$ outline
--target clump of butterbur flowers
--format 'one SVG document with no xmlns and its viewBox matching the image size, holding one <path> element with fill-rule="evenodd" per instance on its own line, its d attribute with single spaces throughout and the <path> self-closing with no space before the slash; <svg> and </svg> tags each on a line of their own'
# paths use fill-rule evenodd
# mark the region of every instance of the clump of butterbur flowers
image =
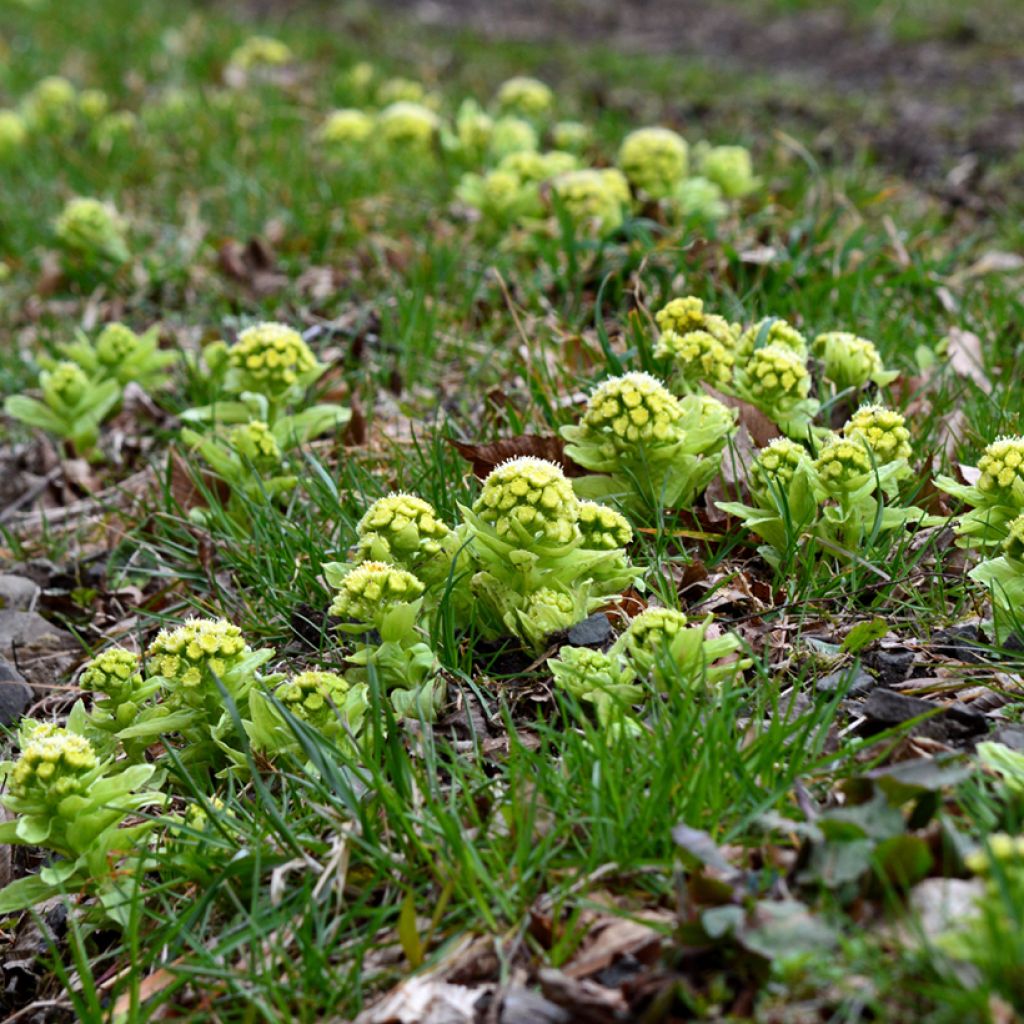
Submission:
<svg viewBox="0 0 1024 1024">
<path fill-rule="evenodd" d="M 581 497 L 612 502 L 627 514 L 649 520 L 658 509 L 688 507 L 717 473 L 723 449 L 735 429 L 735 413 L 710 396 L 696 393 L 678 399 L 659 379 L 640 371 L 605 380 L 592 391 L 579 424 L 561 429 L 568 457 L 595 474 L 577 479 L 575 486 Z"/>
<path fill-rule="evenodd" d="M 684 613 L 670 608 L 650 607 L 630 621 L 629 625 L 606 652 L 566 645 L 547 663 L 556 686 L 584 705 L 592 707 L 600 725 L 616 735 L 628 735 L 640 729 L 640 715 L 654 699 L 692 699 L 709 687 L 726 684 L 752 663 L 746 658 L 736 657 L 742 646 L 738 635 L 720 632 L 710 616 L 698 622 L 691 622 Z"/>
<path fill-rule="evenodd" d="M 457 627 L 472 629 L 487 640 L 512 636 L 540 652 L 551 635 L 571 628 L 638 580 L 640 574 L 625 554 L 633 532 L 624 517 L 614 509 L 578 498 L 558 464 L 525 456 L 497 466 L 485 479 L 479 498 L 470 506 L 459 506 L 461 523 L 449 528 L 427 502 L 413 495 L 393 494 L 374 502 L 358 524 L 358 537 L 349 562 L 324 565 L 325 578 L 338 593 L 330 609 L 342 631 L 359 638 L 350 659 L 366 682 L 376 679 L 400 715 L 433 718 L 443 704 L 445 690 L 441 670 L 427 637 L 447 612 L 453 616 Z"/>
<path fill-rule="evenodd" d="M 112 205 L 90 197 L 78 197 L 68 201 L 54 223 L 55 238 L 65 257 L 65 267 L 70 271 L 100 271 L 115 270 L 128 261 L 130 255 L 123 220 Z"/>
<path fill-rule="evenodd" d="M 789 564 L 801 547 L 810 543 L 824 555 L 842 560 L 857 559 L 866 544 L 911 524 L 926 525 L 933 521 L 920 508 L 895 503 L 899 483 L 910 475 L 910 434 L 900 413 L 880 406 L 864 406 L 853 415 L 839 433 L 826 436 L 814 454 L 802 444 L 787 438 L 778 438 L 760 451 L 750 467 L 749 486 L 752 503 L 718 502 L 716 506 L 734 516 L 765 542 L 758 550 L 777 569 Z"/>
</svg>

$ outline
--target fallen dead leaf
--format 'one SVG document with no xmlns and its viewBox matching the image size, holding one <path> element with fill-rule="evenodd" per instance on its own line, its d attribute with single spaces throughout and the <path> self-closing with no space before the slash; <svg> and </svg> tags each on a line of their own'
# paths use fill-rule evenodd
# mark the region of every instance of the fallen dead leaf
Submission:
<svg viewBox="0 0 1024 1024">
<path fill-rule="evenodd" d="M 563 439 L 557 437 L 528 434 L 484 444 L 471 444 L 450 439 L 450 443 L 462 457 L 472 464 L 474 475 L 483 480 L 498 464 L 511 459 L 527 456 L 543 459 L 560 464 L 569 478 L 586 475 L 587 471 L 565 455 Z"/>
<path fill-rule="evenodd" d="M 984 366 L 981 339 L 975 333 L 959 328 L 952 328 L 946 339 L 946 351 L 949 365 L 954 373 L 966 379 L 972 380 L 986 395 L 991 392 L 992 386 Z"/>
</svg>

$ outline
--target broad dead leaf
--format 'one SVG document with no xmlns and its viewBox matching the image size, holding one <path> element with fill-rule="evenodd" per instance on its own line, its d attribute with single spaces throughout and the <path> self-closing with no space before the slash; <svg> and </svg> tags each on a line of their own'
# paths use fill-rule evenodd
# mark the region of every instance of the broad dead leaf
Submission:
<svg viewBox="0 0 1024 1024">
<path fill-rule="evenodd" d="M 986 395 L 991 392 L 992 386 L 984 366 L 981 340 L 975 333 L 959 328 L 952 328 L 946 339 L 946 350 L 949 364 L 954 373 L 964 378 L 972 380 Z"/>
<path fill-rule="evenodd" d="M 752 441 L 760 448 L 765 446 L 772 440 L 781 436 L 781 432 L 776 424 L 771 421 L 767 416 L 754 406 L 747 402 L 734 396 L 724 394 L 704 383 L 704 389 L 708 394 L 728 407 L 737 409 L 739 418 L 739 424 L 746 428 Z"/>
<path fill-rule="evenodd" d="M 359 1015 L 354 1024 L 474 1024 L 477 1019 L 475 1008 L 488 989 L 451 984 L 434 975 L 413 976 L 402 983 L 380 1002 Z"/>
<path fill-rule="evenodd" d="M 450 443 L 462 457 L 472 464 L 474 475 L 483 480 L 498 464 L 511 459 L 526 456 L 544 459 L 561 465 L 567 477 L 577 477 L 586 475 L 587 471 L 565 455 L 563 439 L 557 437 L 528 434 L 484 444 L 471 444 L 451 439 Z"/>
</svg>

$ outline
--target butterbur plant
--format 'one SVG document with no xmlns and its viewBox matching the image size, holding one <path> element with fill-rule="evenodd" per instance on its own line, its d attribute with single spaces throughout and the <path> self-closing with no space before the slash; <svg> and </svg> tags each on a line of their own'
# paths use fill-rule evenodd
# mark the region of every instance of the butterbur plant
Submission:
<svg viewBox="0 0 1024 1024">
<path fill-rule="evenodd" d="M 113 207 L 95 198 L 80 197 L 69 200 L 54 223 L 55 238 L 69 260 L 70 269 L 79 267 L 88 270 L 119 267 L 129 260 L 129 250 L 122 220 Z"/>
<path fill-rule="evenodd" d="M 468 586 L 479 612 L 478 624 L 486 635 L 516 635 L 538 651 L 550 634 L 574 625 L 637 579 L 639 571 L 630 565 L 624 549 L 633 533 L 625 519 L 613 510 L 579 500 L 558 464 L 531 457 L 520 457 L 496 467 L 487 477 L 480 495 L 471 508 L 459 506 L 463 521 L 456 534 L 474 568 Z"/>
<path fill-rule="evenodd" d="M 648 127 L 635 130 L 624 138 L 618 154 L 618 164 L 633 187 L 644 197 L 654 200 L 669 199 L 688 173 L 688 147 L 686 141 L 674 131 L 660 127 Z"/>
<path fill-rule="evenodd" d="M 180 357 L 177 352 L 159 350 L 159 328 L 156 324 L 140 335 L 123 323 L 115 322 L 106 325 L 100 332 L 95 341 L 91 343 L 83 332 L 78 331 L 75 341 L 60 346 L 63 354 L 97 379 L 112 379 L 122 386 L 133 382 L 150 391 L 157 390 L 168 382 L 168 370 L 177 363 Z"/>
<path fill-rule="evenodd" d="M 253 749 L 270 756 L 284 752 L 299 753 L 301 745 L 290 720 L 297 721 L 314 730 L 340 748 L 349 749 L 357 738 L 370 703 L 367 683 L 350 683 L 344 676 L 327 671 L 311 670 L 298 673 L 278 684 L 270 694 L 255 689 L 250 696 L 251 719 L 244 724 Z"/>
<path fill-rule="evenodd" d="M 735 393 L 759 409 L 791 437 L 805 437 L 819 408 L 818 400 L 810 397 L 811 377 L 805 363 L 805 357 L 797 349 L 778 342 L 774 342 L 764 347 L 754 349 L 749 358 L 737 368 L 734 384 Z"/>
<path fill-rule="evenodd" d="M 629 514 L 649 518 L 654 509 L 688 507 L 717 473 L 723 448 L 735 429 L 735 414 L 719 402 L 703 394 L 677 398 L 657 378 L 638 371 L 606 380 L 592 392 L 580 423 L 560 430 L 567 443 L 566 452 L 575 462 L 599 475 L 578 478 L 573 484 L 581 497 L 612 501 Z"/>
<path fill-rule="evenodd" d="M 637 671 L 622 655 L 566 645 L 561 648 L 557 657 L 548 660 L 547 665 L 552 674 L 555 686 L 582 703 L 592 705 L 600 725 L 608 726 L 618 721 L 632 720 L 632 708 L 643 700 L 646 693 L 644 687 L 636 683 Z"/>
<path fill-rule="evenodd" d="M 358 638 L 353 651 L 346 656 L 353 668 L 347 673 L 354 682 L 379 686 L 389 697 L 397 715 L 432 722 L 443 706 L 446 695 L 446 685 L 433 649 L 425 641 L 419 627 L 425 589 L 424 583 L 407 570 L 382 562 L 366 562 L 353 566 L 332 562 L 323 567 L 328 584 L 338 591 L 330 607 L 330 614 L 340 619 L 339 630 Z"/>
<path fill-rule="evenodd" d="M 189 410 L 180 417 L 186 422 L 231 424 L 261 421 L 270 427 L 280 448 L 288 450 L 330 430 L 342 428 L 352 416 L 349 409 L 333 404 L 315 404 L 304 407 L 307 390 L 322 376 L 326 367 L 318 361 L 301 334 L 284 324 L 264 322 L 242 330 L 235 344 L 228 346 L 223 342 L 216 342 L 204 349 L 204 358 L 210 373 L 227 397 L 211 405 Z"/>
<path fill-rule="evenodd" d="M 938 487 L 969 505 L 972 509 L 958 517 L 956 528 L 961 546 L 973 546 L 985 551 L 997 548 L 1007 536 L 1009 523 L 1024 512 L 1024 436 L 1008 436 L 997 439 L 985 448 L 976 468 L 976 481 L 972 484 L 962 484 L 948 476 L 938 476 L 935 481 Z"/>
<path fill-rule="evenodd" d="M 101 423 L 117 404 L 121 396 L 121 387 L 113 378 L 93 379 L 74 361 L 61 361 L 40 372 L 39 383 L 42 394 L 42 400 L 23 395 L 12 395 L 5 400 L 4 409 L 6 414 L 28 425 L 45 430 L 67 442 L 77 455 L 89 455 L 98 441 Z"/>
<path fill-rule="evenodd" d="M 0 842 L 41 846 L 62 858 L 42 868 L 40 873 L 13 882 L 0 892 L 0 913 L 27 908 L 50 896 L 86 886 L 98 894 L 108 914 L 120 921 L 124 915 L 124 896 L 118 891 L 117 856 L 133 850 L 153 823 L 123 824 L 137 810 L 165 802 L 161 793 L 145 789 L 157 770 L 153 764 L 137 764 L 126 767 L 99 756 L 85 737 L 51 724 L 26 719 L 19 728 L 19 757 L 0 766 L 7 787 L 1 802 L 16 818 L 0 825 Z"/>
<path fill-rule="evenodd" d="M 857 390 L 871 383 L 879 387 L 889 384 L 899 376 L 898 371 L 886 370 L 874 343 L 850 332 L 836 331 L 821 334 L 816 337 L 813 346 L 814 354 L 823 361 L 824 375 L 841 389 L 849 388 Z"/>
<path fill-rule="evenodd" d="M 969 577 L 991 589 L 993 603 L 1000 614 L 995 616 L 996 634 L 1003 640 L 1012 634 L 1024 632 L 1024 514 L 1012 520 L 1006 527 L 1006 535 L 1001 545 L 1001 554 L 983 560 L 969 572 Z"/>
</svg>

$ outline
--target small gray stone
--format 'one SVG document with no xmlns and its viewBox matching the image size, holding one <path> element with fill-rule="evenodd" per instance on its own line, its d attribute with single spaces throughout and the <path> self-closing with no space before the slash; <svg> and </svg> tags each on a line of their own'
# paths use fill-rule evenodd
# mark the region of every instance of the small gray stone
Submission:
<svg viewBox="0 0 1024 1024">
<path fill-rule="evenodd" d="M 0 573 L 0 608 L 21 611 L 32 611 L 40 592 L 40 588 L 34 581 L 23 576 L 4 573 Z"/>
<path fill-rule="evenodd" d="M 36 612 L 22 611 L 3 608 L 0 612 L 0 655 L 13 659 L 16 648 L 32 645 L 62 647 L 75 644 L 73 638 L 63 629 L 51 623 Z"/>
<path fill-rule="evenodd" d="M 915 661 L 915 653 L 911 650 L 904 648 L 895 648 L 889 649 L 883 648 L 876 651 L 867 653 L 864 658 L 865 665 L 877 673 L 879 683 L 886 687 L 892 687 L 906 680 L 909 676 Z"/>
<path fill-rule="evenodd" d="M 990 737 L 990 741 L 1002 744 L 1016 752 L 1024 753 L 1024 727 L 1017 725 L 1003 725 L 996 729 Z"/>
<path fill-rule="evenodd" d="M 860 667 L 853 670 L 846 669 L 831 673 L 817 680 L 815 684 L 816 690 L 820 693 L 833 694 L 846 687 L 846 697 L 860 697 L 870 692 L 878 683 L 876 679 Z"/>
<path fill-rule="evenodd" d="M 0 724 L 6 727 L 15 725 L 35 700 L 33 691 L 11 664 L 0 657 Z"/>
<path fill-rule="evenodd" d="M 575 646 L 590 647 L 599 647 L 606 643 L 611 637 L 611 627 L 607 616 L 599 612 L 590 616 L 582 622 L 576 624 L 569 629 L 567 635 L 568 643 Z"/>
</svg>

